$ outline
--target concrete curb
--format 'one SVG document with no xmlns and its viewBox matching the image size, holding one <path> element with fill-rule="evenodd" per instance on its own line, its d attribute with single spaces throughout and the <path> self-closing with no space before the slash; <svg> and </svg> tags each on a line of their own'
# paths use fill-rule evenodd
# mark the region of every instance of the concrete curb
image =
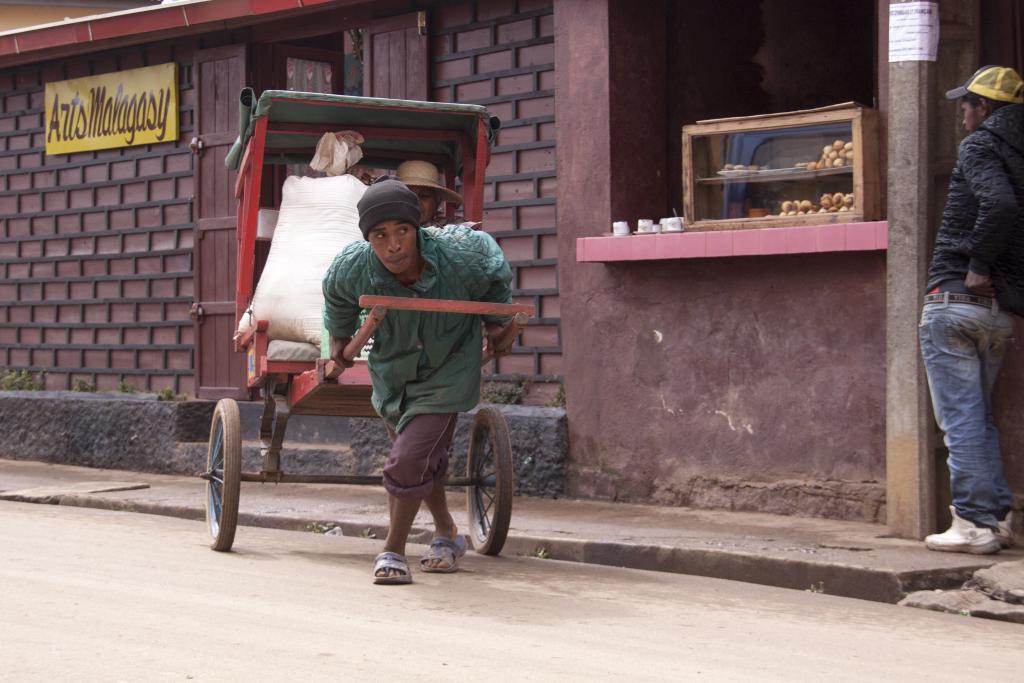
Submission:
<svg viewBox="0 0 1024 683">
<path fill-rule="evenodd" d="M 970 578 L 976 566 L 901 572 L 829 563 L 767 557 L 751 553 L 712 548 L 698 549 L 582 539 L 569 539 L 511 533 L 502 552 L 506 555 L 535 556 L 564 561 L 710 577 L 787 588 L 812 591 L 879 602 L 895 603 L 917 590 L 957 587 Z M 8 494 L 0 496 L 4 500 L 150 514 L 202 521 L 206 513 L 202 505 L 179 505 L 156 502 L 132 501 L 78 493 L 34 495 Z M 239 516 L 239 526 L 310 532 L 318 527 L 332 529 L 331 533 L 345 536 L 383 539 L 387 532 L 386 526 L 344 519 L 319 519 L 308 516 L 266 515 L 241 512 Z M 415 526 L 409 540 L 413 543 L 429 543 L 431 530 Z M 244 529 L 235 542 L 244 544 Z"/>
</svg>

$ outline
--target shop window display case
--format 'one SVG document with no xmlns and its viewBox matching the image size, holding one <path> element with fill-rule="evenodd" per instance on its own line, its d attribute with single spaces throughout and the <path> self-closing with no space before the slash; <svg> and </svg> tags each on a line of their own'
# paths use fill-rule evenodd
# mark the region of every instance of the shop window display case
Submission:
<svg viewBox="0 0 1024 683">
<path fill-rule="evenodd" d="M 683 189 L 685 218 L 689 230 L 727 230 L 861 222 L 877 219 L 880 211 L 876 115 L 872 109 L 849 103 L 825 108 L 792 113 L 703 121 L 683 128 Z"/>
</svg>

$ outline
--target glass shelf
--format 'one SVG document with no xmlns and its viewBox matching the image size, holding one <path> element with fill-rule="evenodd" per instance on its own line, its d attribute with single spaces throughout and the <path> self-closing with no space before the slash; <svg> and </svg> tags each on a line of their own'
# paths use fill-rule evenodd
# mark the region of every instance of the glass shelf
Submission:
<svg viewBox="0 0 1024 683">
<path fill-rule="evenodd" d="M 782 217 L 791 225 L 815 225 L 873 220 L 878 214 L 877 158 L 874 111 L 852 103 L 817 110 L 701 122 L 683 127 L 683 149 L 684 211 L 687 224 L 697 230 L 741 229 L 778 226 Z"/>
<path fill-rule="evenodd" d="M 813 180 L 824 176 L 843 175 L 852 175 L 853 167 L 842 167 L 810 171 L 803 170 L 775 169 L 747 172 L 743 175 L 730 176 L 726 175 L 699 178 L 695 179 L 698 184 L 709 184 L 713 185 L 720 184 L 790 182 L 801 180 Z"/>
</svg>

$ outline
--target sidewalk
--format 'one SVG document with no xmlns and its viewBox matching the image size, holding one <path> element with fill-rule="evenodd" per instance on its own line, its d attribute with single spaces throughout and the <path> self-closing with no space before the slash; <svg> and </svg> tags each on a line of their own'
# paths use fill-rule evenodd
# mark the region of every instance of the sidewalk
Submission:
<svg viewBox="0 0 1024 683">
<path fill-rule="evenodd" d="M 589 501 L 516 498 L 505 555 L 537 555 L 553 559 L 714 577 L 893 603 L 915 590 L 959 587 L 975 570 L 1003 561 L 1024 559 L 1024 550 L 1016 549 L 989 557 L 929 552 L 921 543 L 888 538 L 884 527 L 870 524 L 747 513 L 669 508 Z M 57 504 L 204 519 L 204 483 L 197 478 L 53 465 L 29 461 L 0 460 L 0 500 Z M 344 536 L 385 537 L 387 525 L 386 497 L 381 487 L 245 483 L 242 490 L 236 547 L 245 544 L 245 525 L 304 531 L 323 530 L 335 525 Z M 420 514 L 411 541 L 429 541 L 429 516 Z M 457 523 L 465 524 L 463 497 L 458 491 L 448 494 Z"/>
</svg>

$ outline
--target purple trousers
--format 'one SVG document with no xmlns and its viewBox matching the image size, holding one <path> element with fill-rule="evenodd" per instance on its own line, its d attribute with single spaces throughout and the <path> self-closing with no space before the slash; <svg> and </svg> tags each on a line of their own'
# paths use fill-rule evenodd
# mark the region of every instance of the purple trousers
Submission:
<svg viewBox="0 0 1024 683">
<path fill-rule="evenodd" d="M 435 480 L 445 477 L 449 460 L 449 448 L 453 435 L 457 414 L 424 414 L 413 417 L 397 435 L 388 425 L 388 431 L 393 445 L 383 469 L 383 483 L 386 490 L 395 497 L 412 498 L 424 498 L 431 492 Z"/>
</svg>

